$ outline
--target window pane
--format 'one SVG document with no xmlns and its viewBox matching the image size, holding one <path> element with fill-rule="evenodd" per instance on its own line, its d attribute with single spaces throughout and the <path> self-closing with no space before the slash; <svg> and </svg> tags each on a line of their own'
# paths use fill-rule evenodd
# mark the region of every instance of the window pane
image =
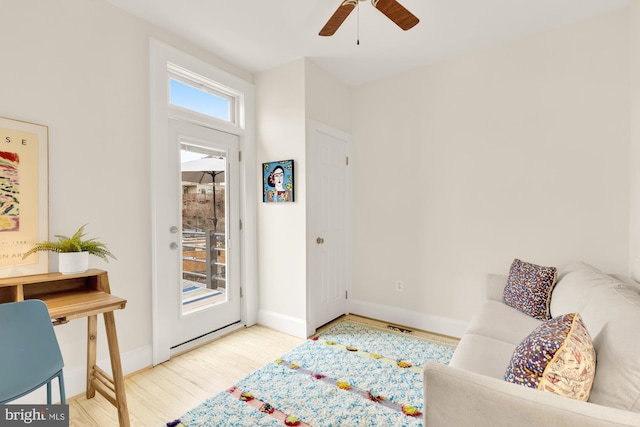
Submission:
<svg viewBox="0 0 640 427">
<path fill-rule="evenodd" d="M 171 104 L 226 121 L 231 121 L 230 112 L 230 108 L 231 104 L 229 99 L 208 92 L 194 87 L 170 78 L 170 102 Z"/>
<path fill-rule="evenodd" d="M 180 143 L 182 203 L 182 313 L 187 314 L 210 306 L 227 302 L 227 270 L 225 241 L 227 241 L 226 218 L 226 152 L 209 147 L 196 146 L 186 143 Z"/>
</svg>

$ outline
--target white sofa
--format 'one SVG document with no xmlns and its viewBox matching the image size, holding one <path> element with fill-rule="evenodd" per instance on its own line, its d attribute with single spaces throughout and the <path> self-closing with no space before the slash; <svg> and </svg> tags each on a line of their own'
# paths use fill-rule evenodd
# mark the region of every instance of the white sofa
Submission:
<svg viewBox="0 0 640 427">
<path fill-rule="evenodd" d="M 508 276 L 489 275 L 487 283 L 487 298 L 475 313 L 448 366 L 431 362 L 426 365 L 424 373 L 425 427 L 460 426 L 515 426 L 519 427 L 562 426 L 640 426 L 640 286 L 628 279 L 608 275 L 585 263 L 576 263 L 559 271 L 557 281 L 551 296 L 550 313 L 552 317 L 568 313 L 579 312 L 592 339 L 597 358 L 595 376 L 588 403 L 504 381 L 505 372 L 516 346 L 542 322 L 503 303 L 503 292 Z"/>
</svg>

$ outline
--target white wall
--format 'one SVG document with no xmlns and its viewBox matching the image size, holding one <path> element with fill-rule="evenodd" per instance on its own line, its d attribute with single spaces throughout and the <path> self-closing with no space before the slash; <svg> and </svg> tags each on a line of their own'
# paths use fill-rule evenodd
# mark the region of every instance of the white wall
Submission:
<svg viewBox="0 0 640 427">
<path fill-rule="evenodd" d="M 630 218 L 630 273 L 635 280 L 640 281 L 640 0 L 634 0 L 630 7 L 630 26 L 631 32 L 630 37 L 631 73 L 630 71 L 631 81 L 630 91 L 631 101 L 631 148 L 630 152 L 631 174 L 631 184 L 630 199 L 631 203 Z"/>
<path fill-rule="evenodd" d="M 414 326 L 441 328 L 437 321 L 445 318 L 466 321 L 484 295 L 483 280 L 485 273 L 506 273 L 514 257 L 539 264 L 561 266 L 575 260 L 590 262 L 608 272 L 626 273 L 628 268 L 629 216 L 629 10 L 625 9 L 355 88 L 354 97 L 353 184 L 351 258 L 353 296 L 369 314 L 383 309 L 391 314 L 406 313 L 401 320 Z M 404 280 L 404 294 L 394 290 L 396 280 Z M 460 322 L 453 327 L 442 332 L 460 332 Z"/>
<path fill-rule="evenodd" d="M 351 133 L 352 123 L 352 92 L 350 88 L 342 82 L 315 64 L 312 60 L 306 59 L 305 66 L 305 70 L 306 94 L 305 98 L 306 118 L 309 120 L 314 120 L 346 133 Z"/>
<path fill-rule="evenodd" d="M 264 203 L 260 200 L 257 208 L 258 226 L 258 245 L 259 303 L 258 322 L 300 336 L 305 336 L 306 300 L 306 210 L 305 177 L 305 104 L 304 58 L 294 62 L 260 74 L 255 77 L 256 97 L 256 155 L 258 164 L 275 161 L 294 159 L 294 189 L 295 201 L 291 203 Z M 262 189 L 262 173 L 260 173 L 258 188 Z"/>
<path fill-rule="evenodd" d="M 126 309 L 115 314 L 125 373 L 150 365 L 151 325 L 150 205 L 149 76 L 149 36 L 157 38 L 247 80 L 252 79 L 250 75 L 168 33 L 135 18 L 99 0 L 26 0 L 3 5 L 0 32 L 0 51 L 3 57 L 0 72 L 0 116 L 38 123 L 49 126 L 49 213 L 50 235 L 71 233 L 88 221 L 87 231 L 93 236 L 103 238 L 118 259 L 107 264 L 96 258 L 91 260 L 91 267 L 108 269 L 112 292 L 128 300 Z M 73 395 L 84 391 L 86 358 L 86 322 L 74 321 L 56 328 L 64 356 L 67 393 Z M 107 359 L 105 334 L 100 320 L 98 360 Z"/>
</svg>

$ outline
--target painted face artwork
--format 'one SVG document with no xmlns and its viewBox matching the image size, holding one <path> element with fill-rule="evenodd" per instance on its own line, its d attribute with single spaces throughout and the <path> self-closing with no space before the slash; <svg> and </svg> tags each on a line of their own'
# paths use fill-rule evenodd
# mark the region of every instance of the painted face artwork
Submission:
<svg viewBox="0 0 640 427">
<path fill-rule="evenodd" d="M 267 163 L 263 163 L 263 202 L 288 202 L 293 201 L 293 160 L 283 161 Z"/>
<path fill-rule="evenodd" d="M 274 186 L 278 191 L 283 191 L 284 173 L 283 167 L 277 166 L 272 173 Z"/>
<path fill-rule="evenodd" d="M 264 202 L 293 202 L 293 160 L 283 160 L 275 162 L 262 163 L 262 181 L 263 185 L 262 194 Z"/>
</svg>

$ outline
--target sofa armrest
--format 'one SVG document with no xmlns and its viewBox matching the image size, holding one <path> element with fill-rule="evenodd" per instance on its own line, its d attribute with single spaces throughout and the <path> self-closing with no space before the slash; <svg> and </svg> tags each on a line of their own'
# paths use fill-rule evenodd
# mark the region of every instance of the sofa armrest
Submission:
<svg viewBox="0 0 640 427">
<path fill-rule="evenodd" d="M 503 275 L 492 274 L 488 274 L 486 280 L 485 288 L 486 292 L 486 298 L 492 300 L 503 302 L 503 294 L 507 281 L 507 276 Z"/>
<path fill-rule="evenodd" d="M 526 427 L 555 426 L 571 427 L 640 426 L 640 414 L 580 401 L 517 385 L 493 378 L 428 361 L 425 367 L 424 376 L 424 425 L 428 427 L 457 427 L 461 426 L 488 427 L 511 426 Z"/>
</svg>

